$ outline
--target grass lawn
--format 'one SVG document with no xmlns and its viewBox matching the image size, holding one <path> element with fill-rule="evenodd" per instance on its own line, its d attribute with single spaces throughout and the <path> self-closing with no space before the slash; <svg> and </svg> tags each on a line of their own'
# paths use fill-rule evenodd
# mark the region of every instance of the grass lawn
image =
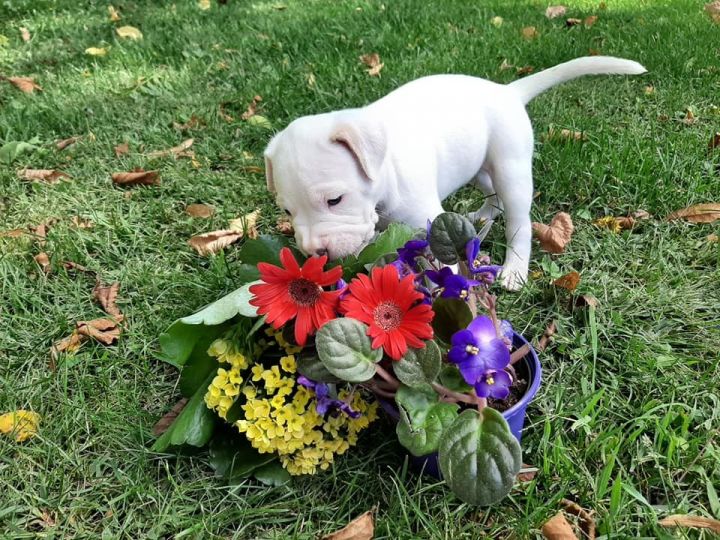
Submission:
<svg viewBox="0 0 720 540">
<path fill-rule="evenodd" d="M 0 2 L 0 75 L 33 77 L 44 91 L 28 95 L 0 80 L 0 142 L 36 140 L 37 149 L 0 164 L 0 231 L 29 227 L 56 217 L 44 246 L 53 270 L 46 276 L 32 257 L 41 249 L 31 237 L 0 237 L 0 413 L 26 407 L 42 414 L 40 435 L 22 445 L 0 436 L 0 538 L 317 538 L 376 505 L 378 538 L 534 538 L 565 497 L 595 512 L 600 533 L 609 537 L 702 537 L 704 533 L 663 531 L 655 522 L 668 514 L 688 512 L 720 518 L 720 246 L 705 239 L 720 226 L 664 222 L 667 213 L 690 204 L 720 200 L 720 152 L 708 155 L 708 140 L 720 127 L 720 25 L 713 24 L 696 1 L 609 0 L 602 11 L 594 0 L 572 2 L 567 17 L 600 16 L 595 25 L 566 28 L 563 19 L 545 19 L 546 3 L 536 1 L 434 2 L 343 0 L 229 1 L 202 11 L 194 1 L 117 0 L 122 21 L 111 23 L 105 1 L 8 0 Z M 262 151 L 272 132 L 240 119 L 255 94 L 262 95 L 262 113 L 277 131 L 298 116 L 368 103 L 408 80 L 431 73 L 467 73 L 505 82 L 515 79 L 516 69 L 500 70 L 501 62 L 542 69 L 591 51 L 638 60 L 650 70 L 646 76 L 584 79 L 540 96 L 529 107 L 537 136 L 533 220 L 546 221 L 561 209 L 572 214 L 577 230 L 565 254 L 549 257 L 535 247 L 531 267 L 535 279 L 520 293 L 501 296 L 503 313 L 528 337 L 539 336 L 550 320 L 559 321 L 555 345 L 543 355 L 544 383 L 530 410 L 523 441 L 525 462 L 540 468 L 537 476 L 495 507 L 481 510 L 459 503 L 441 483 L 407 472 L 400 447 L 379 423 L 332 471 L 272 489 L 250 481 L 230 487 L 214 479 L 204 457 L 178 459 L 149 452 L 152 425 L 177 398 L 176 371 L 154 359 L 158 335 L 169 323 L 235 288 L 236 246 L 216 258 L 198 257 L 185 242 L 191 235 L 224 227 L 229 219 L 261 208 L 260 230 L 272 230 L 278 214 L 261 176 L 247 167 L 262 165 Z M 62 358 L 56 372 L 49 369 L 49 345 L 70 333 L 75 321 L 103 316 L 91 298 L 94 276 L 65 270 L 62 262 L 71 260 L 96 272 L 103 281 L 121 281 L 120 303 L 129 327 L 114 347 L 87 343 L 75 356 Z M 552 279 L 575 269 L 583 275 L 578 291 L 600 299 L 596 314 L 568 310 L 568 294 L 551 286 Z M 112 185 L 109 174 L 139 166 L 160 169 L 160 186 L 121 189 Z M 591 221 L 605 215 L 625 215 L 640 208 L 654 216 L 619 235 L 593 226 Z M 60 168 L 73 178 L 52 185 L 22 181 L 15 172 L 24 168 Z M 192 136 L 197 160 L 148 157 L 145 153 L 174 146 Z M 481 194 L 468 187 L 451 198 L 445 208 L 461 211 L 476 210 Z M 549 127 L 586 131 L 585 143 L 544 139 Z M 377 51 L 385 65 L 380 77 L 370 77 L 357 57 Z M 216 215 L 205 221 L 184 214 L 185 205 L 198 202 L 216 206 Z M 113 27 L 132 24 L 144 33 L 143 41 L 119 40 Z M 60 152 L 54 141 L 79 134 L 83 140 Z M 492 232 L 494 255 L 501 256 L 502 227 Z M 443 96 L 436 96 L 426 114 L 443 114 Z M 175 129 L 194 115 L 202 122 L 187 131 Z M 76 228 L 72 215 L 92 220 L 93 228 Z M 127 141 L 131 152 L 116 158 L 113 147 Z M 532 25 L 540 35 L 524 40 L 520 29 Z M 105 57 L 84 54 L 87 47 L 106 47 Z M 19 28 L 27 27 L 32 39 L 23 42 Z M 690 107 L 695 123 L 683 122 Z"/>
</svg>

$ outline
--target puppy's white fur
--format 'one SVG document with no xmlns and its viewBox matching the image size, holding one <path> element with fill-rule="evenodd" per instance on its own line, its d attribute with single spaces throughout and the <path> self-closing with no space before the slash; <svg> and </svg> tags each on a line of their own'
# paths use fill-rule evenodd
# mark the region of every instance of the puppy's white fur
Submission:
<svg viewBox="0 0 720 540">
<path fill-rule="evenodd" d="M 381 228 L 390 221 L 401 221 L 420 228 L 443 211 L 441 200 L 472 180 L 487 196 L 482 208 L 470 216 L 474 220 L 492 220 L 501 212 L 505 212 L 507 251 L 500 280 L 507 289 L 519 289 L 526 280 L 531 249 L 531 224 L 533 131 L 524 105 L 532 98 L 555 85 L 588 74 L 639 74 L 647 71 L 638 63 L 623 59 L 596 56 L 576 59 L 506 85 L 464 75 L 439 75 L 420 78 L 401 87 L 369 106 L 298 118 L 270 141 L 265 153 L 268 188 L 277 194 L 277 203 L 291 215 L 299 248 L 309 254 L 327 252 L 333 259 L 357 252 L 372 238 L 377 224 Z"/>
</svg>

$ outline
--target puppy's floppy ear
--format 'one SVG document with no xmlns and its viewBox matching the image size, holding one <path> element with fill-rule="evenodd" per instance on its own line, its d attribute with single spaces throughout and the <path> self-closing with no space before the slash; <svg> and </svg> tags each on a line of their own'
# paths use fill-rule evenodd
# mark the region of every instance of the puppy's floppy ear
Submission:
<svg viewBox="0 0 720 540">
<path fill-rule="evenodd" d="M 270 155 L 275 147 L 276 136 L 270 142 L 266 148 L 264 152 L 265 167 L 265 171 L 267 187 L 268 191 L 272 193 L 276 192 L 274 181 L 272 164 Z"/>
<path fill-rule="evenodd" d="M 365 120 L 367 119 L 347 118 L 337 123 L 333 129 L 330 137 L 331 141 L 344 145 L 352 154 L 368 179 L 377 180 L 386 155 L 387 145 L 386 135 L 381 123 Z"/>
</svg>

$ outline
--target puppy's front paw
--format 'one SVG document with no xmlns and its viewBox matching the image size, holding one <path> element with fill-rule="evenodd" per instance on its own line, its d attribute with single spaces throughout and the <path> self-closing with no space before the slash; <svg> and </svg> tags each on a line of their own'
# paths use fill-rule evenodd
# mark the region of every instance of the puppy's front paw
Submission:
<svg viewBox="0 0 720 540">
<path fill-rule="evenodd" d="M 519 291 L 527 280 L 527 270 L 517 269 L 510 267 L 505 267 L 502 271 L 499 278 L 502 286 L 509 291 Z"/>
</svg>

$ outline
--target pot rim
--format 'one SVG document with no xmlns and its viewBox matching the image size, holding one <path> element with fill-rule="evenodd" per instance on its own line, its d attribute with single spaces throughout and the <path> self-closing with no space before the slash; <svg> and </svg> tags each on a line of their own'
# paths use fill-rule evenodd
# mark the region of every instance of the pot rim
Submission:
<svg viewBox="0 0 720 540">
<path fill-rule="evenodd" d="M 501 413 L 505 417 L 512 416 L 517 412 L 525 409 L 537 393 L 541 384 L 542 374 L 542 370 L 538 355 L 531 343 L 527 341 L 524 337 L 516 332 L 513 332 L 514 337 L 513 342 L 517 349 L 527 344 L 529 348 L 528 352 L 522 359 L 527 362 L 531 379 L 530 384 L 525 393 L 514 405 Z"/>
</svg>

